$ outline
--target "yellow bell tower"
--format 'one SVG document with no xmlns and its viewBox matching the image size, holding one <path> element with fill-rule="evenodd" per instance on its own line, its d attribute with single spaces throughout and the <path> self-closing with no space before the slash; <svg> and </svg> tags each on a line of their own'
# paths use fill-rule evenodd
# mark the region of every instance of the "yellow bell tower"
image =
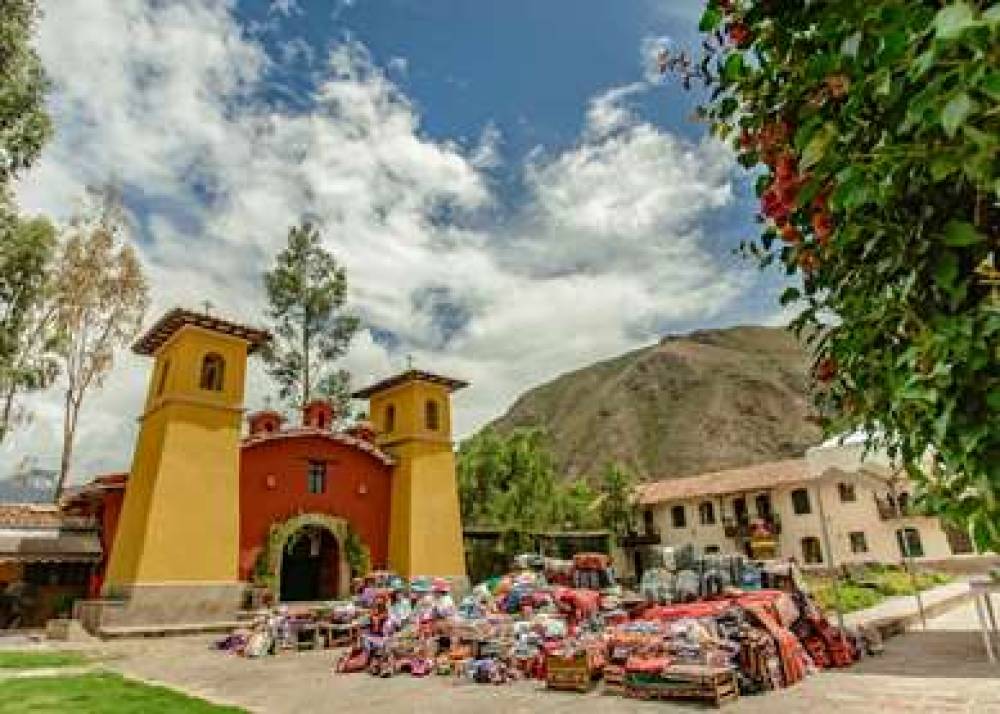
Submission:
<svg viewBox="0 0 1000 714">
<path fill-rule="evenodd" d="M 378 433 L 377 443 L 394 457 L 389 540 L 389 566 L 405 578 L 420 575 L 438 576 L 451 579 L 461 591 L 468 587 L 463 544 L 451 423 L 451 394 L 468 383 L 418 370 L 411 369 L 353 394 L 357 398 L 370 400 L 370 417 Z"/>
<path fill-rule="evenodd" d="M 106 609 L 105 625 L 124 625 L 190 623 L 231 619 L 238 605 L 241 589 L 237 575 L 239 544 L 239 447 L 247 356 L 270 338 L 268 333 L 202 314 L 175 308 L 164 316 L 132 348 L 137 353 L 155 358 L 126 493 L 104 586 L 104 597 L 119 600 L 118 609 Z"/>
</svg>

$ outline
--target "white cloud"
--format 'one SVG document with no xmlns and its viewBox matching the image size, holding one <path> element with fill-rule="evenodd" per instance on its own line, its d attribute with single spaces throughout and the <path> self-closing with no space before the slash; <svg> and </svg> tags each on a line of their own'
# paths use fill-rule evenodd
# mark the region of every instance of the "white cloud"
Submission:
<svg viewBox="0 0 1000 714">
<path fill-rule="evenodd" d="M 330 53 L 327 79 L 316 88 L 310 112 L 288 112 L 261 102 L 269 60 L 260 45 L 245 35 L 224 5 L 201 0 L 151 4 L 137 0 L 60 0 L 47 7 L 39 38 L 40 51 L 56 85 L 52 100 L 58 135 L 20 190 L 26 207 L 63 215 L 86 183 L 115 176 L 126 186 L 129 203 L 144 222 L 139 249 L 154 289 L 151 318 L 174 304 L 193 306 L 208 298 L 222 314 L 259 323 L 263 304 L 260 275 L 282 243 L 289 224 L 308 214 L 321 222 L 327 244 L 347 266 L 353 303 L 368 325 L 396 336 L 393 350 L 368 331 L 358 337 L 344 363 L 362 383 L 402 366 L 408 352 L 420 367 L 468 378 L 474 387 L 457 395 L 457 428 L 464 434 L 498 413 L 523 389 L 558 373 L 651 341 L 670 320 L 693 320 L 718 313 L 745 288 L 707 253 L 700 225 L 708 214 L 730 202 L 730 154 L 714 142 L 690 144 L 639 120 L 626 104 L 645 84 L 614 88 L 592 100 L 578 143 L 568 149 L 534 155 L 525 167 L 526 204 L 494 221 L 497 206 L 489 172 L 501 163 L 501 132 L 490 123 L 472 149 L 424 137 L 415 107 L 356 40 L 341 41 Z M 105 388 L 85 405 L 74 478 L 127 467 L 149 363 L 124 352 Z M 1 448 L 10 464 L 27 452 L 58 453 L 59 388 L 32 398 L 36 422 Z M 248 404 L 258 406 L 268 387 L 258 364 L 252 371 Z"/>
</svg>

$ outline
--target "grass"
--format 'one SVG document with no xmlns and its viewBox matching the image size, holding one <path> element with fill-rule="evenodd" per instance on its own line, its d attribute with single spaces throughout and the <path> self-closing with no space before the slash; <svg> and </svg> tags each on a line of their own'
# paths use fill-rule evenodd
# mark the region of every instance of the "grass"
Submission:
<svg viewBox="0 0 1000 714">
<path fill-rule="evenodd" d="M 83 653 L 66 651 L 0 651 L 0 670 L 21 669 L 35 669 L 86 665 L 91 661 Z"/>
<path fill-rule="evenodd" d="M 903 569 L 891 566 L 873 566 L 865 569 L 864 584 L 857 582 L 849 582 L 841 578 L 838 584 L 840 600 L 843 612 L 851 612 L 874 606 L 890 597 L 914 594 L 914 589 L 910 575 Z M 808 580 L 814 596 L 822 608 L 831 611 L 835 609 L 836 601 L 832 579 L 828 576 L 809 576 Z M 952 577 L 942 573 L 930 572 L 921 572 L 916 575 L 917 587 L 921 591 L 952 581 Z"/>
<path fill-rule="evenodd" d="M 0 687 L 0 714 L 52 714 L 70 712 L 87 714 L 247 714 L 242 709 L 220 706 L 163 687 L 150 685 L 126 679 L 116 674 L 101 673 L 76 676 L 57 676 L 6 680 Z"/>
</svg>

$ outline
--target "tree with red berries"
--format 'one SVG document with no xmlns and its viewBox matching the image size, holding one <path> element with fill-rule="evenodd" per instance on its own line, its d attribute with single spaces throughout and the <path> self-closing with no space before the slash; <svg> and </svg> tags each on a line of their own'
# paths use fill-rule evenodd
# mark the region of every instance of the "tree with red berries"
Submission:
<svg viewBox="0 0 1000 714">
<path fill-rule="evenodd" d="M 886 448 L 920 484 L 927 509 L 969 529 L 980 547 L 1000 549 L 1000 298 L 996 284 L 1000 245 L 1000 3 L 984 1 L 881 0 L 825 2 L 798 0 L 710 0 L 701 21 L 705 52 L 700 64 L 686 57 L 660 57 L 660 66 L 705 82 L 712 94 L 700 111 L 716 135 L 732 143 L 742 165 L 753 172 L 760 201 L 760 234 L 741 247 L 764 266 L 776 264 L 800 279 L 783 293 L 780 302 L 800 308 L 791 326 L 813 347 L 816 402 L 830 434 L 864 429 L 871 448 Z"/>
</svg>

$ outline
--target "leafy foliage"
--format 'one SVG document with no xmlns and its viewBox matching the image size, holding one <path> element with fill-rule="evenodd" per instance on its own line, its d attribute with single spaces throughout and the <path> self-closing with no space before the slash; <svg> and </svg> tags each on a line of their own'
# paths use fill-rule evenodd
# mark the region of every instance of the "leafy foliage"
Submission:
<svg viewBox="0 0 1000 714">
<path fill-rule="evenodd" d="M 600 505 L 600 517 L 602 525 L 618 537 L 637 530 L 638 509 L 635 499 L 635 491 L 638 481 L 636 475 L 617 464 L 609 463 L 603 472 L 601 483 L 602 499 Z"/>
<path fill-rule="evenodd" d="M 53 291 L 51 269 L 56 247 L 55 230 L 49 221 L 41 217 L 27 220 L 20 218 L 5 196 L 0 196 L 0 442 L 10 430 L 28 416 L 15 402 L 23 392 L 46 388 L 59 372 L 56 350 L 59 335 L 55 329 L 55 312 L 50 298 Z"/>
<path fill-rule="evenodd" d="M 56 494 L 60 494 L 69 472 L 80 408 L 88 391 L 100 386 L 113 365 L 115 351 L 132 340 L 137 334 L 149 303 L 148 286 L 137 256 L 127 241 L 127 221 L 117 194 L 111 189 L 91 192 L 91 204 L 75 216 L 68 227 L 54 268 L 52 297 L 57 329 L 61 336 L 59 348 L 66 380 L 63 444 L 60 473 Z"/>
<path fill-rule="evenodd" d="M 701 22 L 706 52 L 700 63 L 663 53 L 660 66 L 706 82 L 713 93 L 700 112 L 719 136 L 731 142 L 742 164 L 755 172 L 762 234 L 742 247 L 764 265 L 777 264 L 802 281 L 786 290 L 781 302 L 800 308 L 792 325 L 813 346 L 816 400 L 829 433 L 863 428 L 872 447 L 886 447 L 923 487 L 925 502 L 946 518 L 968 527 L 981 547 L 1000 547 L 1000 309 L 987 281 L 1000 260 L 1000 4 L 994 2 L 885 0 L 826 3 L 797 0 L 710 0 Z"/>
<path fill-rule="evenodd" d="M 30 165 L 51 133 L 51 122 L 45 110 L 44 99 L 47 83 L 40 61 L 30 41 L 33 28 L 38 16 L 38 9 L 36 0 L 4 0 L 0 5 L 0 186 L 6 185 L 18 172 Z"/>
<path fill-rule="evenodd" d="M 268 372 L 278 382 L 280 398 L 297 400 L 304 405 L 312 398 L 320 395 L 337 401 L 343 414 L 349 402 L 349 376 L 345 371 L 334 369 L 331 363 L 343 355 L 359 326 L 358 318 L 343 311 L 347 289 L 346 274 L 333 255 L 322 247 L 320 234 L 312 224 L 306 222 L 289 230 L 287 246 L 277 257 L 274 267 L 263 275 L 269 303 L 268 313 L 276 337 L 264 352 Z"/>
<path fill-rule="evenodd" d="M 504 437 L 489 427 L 460 444 L 458 455 L 458 482 L 463 524 L 478 526 L 500 526 L 524 533 L 554 529 L 578 529 L 595 525 L 595 515 L 590 508 L 597 496 L 584 481 L 562 483 L 557 472 L 543 432 L 537 429 L 520 429 Z"/>
</svg>

